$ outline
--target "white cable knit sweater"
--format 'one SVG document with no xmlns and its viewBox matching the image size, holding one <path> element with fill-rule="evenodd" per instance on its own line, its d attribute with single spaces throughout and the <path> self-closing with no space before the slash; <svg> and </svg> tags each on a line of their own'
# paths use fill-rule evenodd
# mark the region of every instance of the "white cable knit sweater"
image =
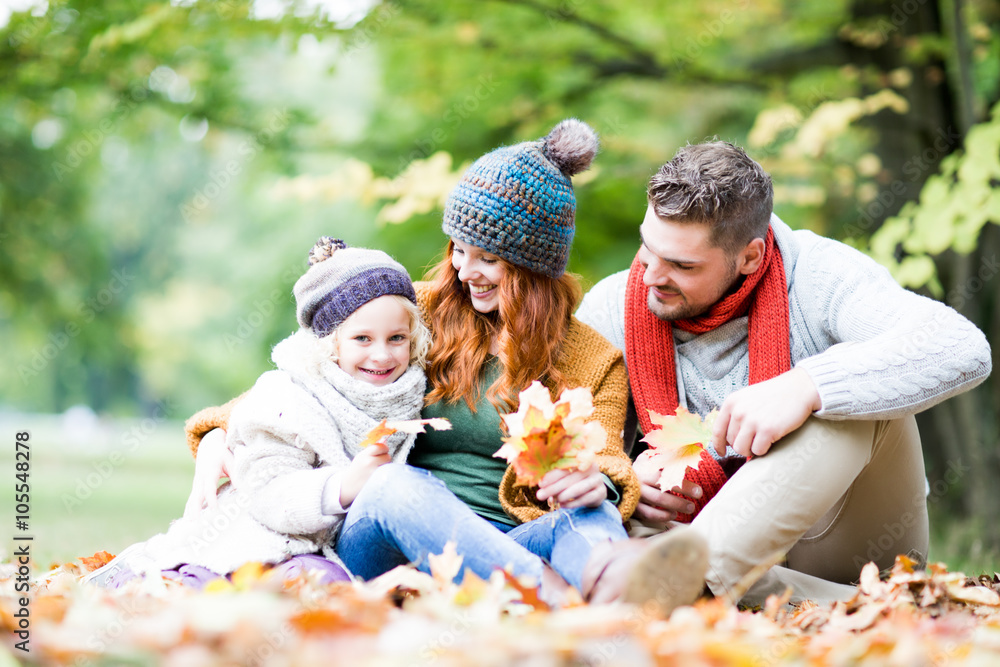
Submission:
<svg viewBox="0 0 1000 667">
<path fill-rule="evenodd" d="M 789 294 L 792 365 L 807 370 L 819 390 L 823 408 L 815 416 L 828 419 L 892 419 L 921 411 L 982 382 L 991 372 L 991 350 L 982 332 L 950 307 L 899 287 L 885 268 L 851 247 L 806 231 L 793 231 L 774 215 L 770 222 L 783 258 Z M 749 384 L 748 317 L 742 317 L 701 336 L 674 328 L 680 404 L 701 416 L 720 406 L 728 394 Z M 624 316 L 627 269 L 603 279 L 587 293 L 576 316 L 594 328 L 625 352 Z"/>
</svg>

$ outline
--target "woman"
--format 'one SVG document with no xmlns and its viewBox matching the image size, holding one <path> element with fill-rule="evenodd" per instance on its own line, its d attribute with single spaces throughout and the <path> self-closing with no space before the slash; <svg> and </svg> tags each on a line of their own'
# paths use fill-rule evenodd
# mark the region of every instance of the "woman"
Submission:
<svg viewBox="0 0 1000 667">
<path fill-rule="evenodd" d="M 427 371 L 429 389 L 422 416 L 450 418 L 454 430 L 424 434 L 416 441 L 407 465 L 384 464 L 372 476 L 347 512 L 336 550 L 354 574 L 368 579 L 409 561 L 426 570 L 428 554 L 440 553 L 448 540 L 456 542 L 465 566 L 484 578 L 497 566 L 511 566 L 515 573 L 553 580 L 544 563 L 586 595 L 594 593 L 598 579 L 612 579 L 611 560 L 628 550 L 626 577 L 602 598 L 618 597 L 633 570 L 654 577 L 672 556 L 668 546 L 633 543 L 627 550 L 609 547 L 627 538 L 622 523 L 636 507 L 641 490 L 621 441 L 628 389 L 622 355 L 591 328 L 571 316 L 582 294 L 577 278 L 564 272 L 574 231 L 575 201 L 570 177 L 588 168 L 597 150 L 597 137 L 588 125 L 572 118 L 559 124 L 542 140 L 497 149 L 474 162 L 451 193 L 445 208 L 443 230 L 449 238 L 445 259 L 432 271 L 429 282 L 416 284 L 417 298 L 433 337 Z M 512 468 L 492 456 L 501 445 L 501 413 L 517 410 L 517 395 L 534 380 L 541 380 L 555 396 L 565 387 L 589 387 L 594 397 L 595 415 L 609 436 L 605 447 L 587 470 L 548 472 L 536 489 L 517 485 Z M 225 422 L 224 414 L 198 414 L 189 425 L 193 437 Z M 630 599 L 655 586 L 646 579 L 632 582 Z"/>
</svg>

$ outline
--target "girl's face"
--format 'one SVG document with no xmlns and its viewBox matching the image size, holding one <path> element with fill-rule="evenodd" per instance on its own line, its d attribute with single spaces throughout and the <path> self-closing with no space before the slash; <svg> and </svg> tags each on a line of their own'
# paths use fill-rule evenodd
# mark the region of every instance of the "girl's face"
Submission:
<svg viewBox="0 0 1000 667">
<path fill-rule="evenodd" d="M 376 298 L 358 309 L 337 328 L 338 363 L 340 368 L 356 379 L 378 386 L 388 385 L 400 377 L 406 370 L 409 364 L 411 333 L 410 315 L 396 299 L 388 295 Z"/>
<path fill-rule="evenodd" d="M 499 257 L 482 249 L 464 242 L 456 238 L 452 238 L 453 248 L 451 257 L 453 266 L 457 272 L 459 279 L 469 290 L 473 307 L 477 312 L 486 313 L 497 311 L 499 307 L 499 284 L 504 274 L 504 267 Z"/>
</svg>

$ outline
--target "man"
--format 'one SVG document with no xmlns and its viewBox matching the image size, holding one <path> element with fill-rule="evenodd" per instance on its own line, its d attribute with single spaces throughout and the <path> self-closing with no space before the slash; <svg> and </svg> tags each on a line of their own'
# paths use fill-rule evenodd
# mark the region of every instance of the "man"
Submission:
<svg viewBox="0 0 1000 667">
<path fill-rule="evenodd" d="M 792 586 L 792 603 L 809 598 L 823 603 L 851 595 L 862 565 L 873 559 L 881 569 L 890 566 L 898 552 L 926 558 L 928 539 L 924 468 L 914 414 L 982 382 L 991 372 L 990 348 L 982 332 L 951 308 L 901 288 L 882 267 L 855 249 L 806 231 L 793 231 L 772 214 L 773 191 L 770 176 L 740 148 L 721 141 L 683 147 L 648 183 L 648 208 L 640 228 L 641 247 L 631 268 L 602 280 L 586 295 L 577 315 L 624 351 L 640 429 L 650 432 L 649 410 L 671 415 L 679 405 L 703 416 L 718 408 L 709 453 L 675 496 L 658 490 L 659 469 L 652 457 L 640 455 L 633 466 L 644 488 L 637 517 L 658 528 L 697 512 L 688 531 L 704 538 L 708 548 L 707 585 L 715 595 L 741 595 L 753 568 L 778 561 L 742 598 L 752 606 Z"/>
</svg>

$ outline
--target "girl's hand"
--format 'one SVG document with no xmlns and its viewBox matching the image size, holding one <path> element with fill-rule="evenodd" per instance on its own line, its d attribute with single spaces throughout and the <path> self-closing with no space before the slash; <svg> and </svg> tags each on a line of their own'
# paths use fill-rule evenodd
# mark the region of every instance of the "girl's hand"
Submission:
<svg viewBox="0 0 1000 667">
<path fill-rule="evenodd" d="M 365 484 L 377 468 L 391 462 L 387 445 L 381 441 L 365 448 L 354 457 L 348 470 L 342 477 L 340 496 L 341 507 L 345 509 L 351 505 Z"/>
<path fill-rule="evenodd" d="M 233 454 L 226 445 L 226 430 L 217 428 L 204 435 L 198 448 L 194 478 L 191 492 L 185 506 L 184 518 L 193 518 L 206 507 L 213 508 L 217 505 L 217 491 L 220 480 L 229 476 L 233 463 Z"/>
<path fill-rule="evenodd" d="M 560 508 L 586 507 L 596 507 L 607 498 L 607 489 L 600 471 L 596 465 L 592 465 L 586 470 L 569 471 L 565 470 L 553 470 L 547 473 L 541 480 L 536 496 L 539 501 L 545 502 L 554 498 Z"/>
</svg>

